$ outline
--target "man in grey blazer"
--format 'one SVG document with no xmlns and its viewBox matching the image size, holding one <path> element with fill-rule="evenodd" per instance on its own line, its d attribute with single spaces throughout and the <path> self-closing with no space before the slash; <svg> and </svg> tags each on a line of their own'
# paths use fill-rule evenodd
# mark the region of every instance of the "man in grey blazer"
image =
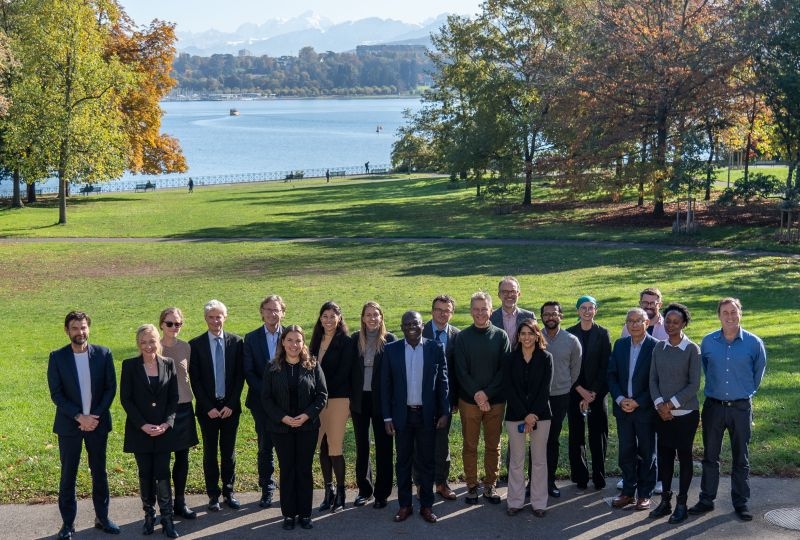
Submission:
<svg viewBox="0 0 800 540">
<path fill-rule="evenodd" d="M 518 325 L 524 320 L 529 319 L 536 321 L 536 317 L 534 313 L 519 307 L 517 304 L 519 298 L 522 294 L 518 280 L 512 276 L 506 276 L 499 281 L 498 292 L 502 305 L 491 313 L 490 322 L 495 326 L 499 328 L 504 329 L 509 338 L 511 350 L 513 350 L 516 344 L 516 333 Z"/>
<path fill-rule="evenodd" d="M 61 472 L 58 503 L 63 523 L 57 537 L 62 540 L 71 538 L 74 532 L 74 521 L 77 513 L 76 482 L 82 449 L 85 444 L 92 478 L 92 498 L 96 516 L 95 527 L 111 534 L 120 534 L 120 528 L 108 518 L 109 490 L 106 467 L 106 455 L 108 435 L 112 428 L 110 408 L 116 394 L 116 378 L 112 355 L 108 348 L 88 343 L 91 319 L 85 312 L 71 311 L 65 318 L 64 328 L 71 344 L 50 353 L 47 375 L 51 398 L 57 408 L 52 431 L 58 435 Z"/>
</svg>

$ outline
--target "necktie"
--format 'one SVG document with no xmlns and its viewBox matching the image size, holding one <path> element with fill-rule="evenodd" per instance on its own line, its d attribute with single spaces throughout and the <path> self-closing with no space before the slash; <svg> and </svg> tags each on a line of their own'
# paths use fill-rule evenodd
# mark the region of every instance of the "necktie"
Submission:
<svg viewBox="0 0 800 540">
<path fill-rule="evenodd" d="M 225 361 L 221 337 L 214 338 L 216 342 L 215 355 L 215 391 L 217 399 L 221 399 L 225 397 Z"/>
<path fill-rule="evenodd" d="M 435 339 L 437 342 L 441 342 L 440 337 L 443 332 L 444 331 L 436 329 L 438 330 L 435 330 Z"/>
</svg>

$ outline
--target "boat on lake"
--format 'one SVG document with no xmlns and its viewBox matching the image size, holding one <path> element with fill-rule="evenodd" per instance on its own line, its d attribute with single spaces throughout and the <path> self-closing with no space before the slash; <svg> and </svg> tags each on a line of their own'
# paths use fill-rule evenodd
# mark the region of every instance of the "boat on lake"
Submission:
<svg viewBox="0 0 800 540">
<path fill-rule="evenodd" d="M 229 111 L 229 115 L 232 116 L 239 116 L 240 114 L 237 108 L 231 108 Z"/>
</svg>

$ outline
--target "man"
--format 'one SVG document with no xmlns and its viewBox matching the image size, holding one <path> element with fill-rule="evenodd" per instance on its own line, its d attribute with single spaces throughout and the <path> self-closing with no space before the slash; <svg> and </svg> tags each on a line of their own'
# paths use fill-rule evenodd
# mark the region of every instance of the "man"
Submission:
<svg viewBox="0 0 800 540">
<path fill-rule="evenodd" d="M 569 435 L 568 452 L 572 479 L 580 489 L 586 489 L 590 476 L 587 460 L 585 431 L 588 422 L 588 438 L 592 464 L 591 477 L 595 490 L 602 490 L 605 486 L 605 464 L 608 442 L 608 420 L 606 398 L 608 391 L 607 376 L 608 362 L 611 352 L 610 331 L 594 322 L 597 311 L 597 302 L 594 297 L 586 295 L 579 298 L 576 304 L 580 323 L 566 329 L 580 340 L 582 353 L 580 374 L 571 394 L 568 415 Z M 581 406 L 582 402 L 586 404 L 588 412 L 584 415 Z"/>
<path fill-rule="evenodd" d="M 433 341 L 422 338 L 423 325 L 420 313 L 408 310 L 403 316 L 401 326 L 405 338 L 385 345 L 385 365 L 381 372 L 381 400 L 386 432 L 396 438 L 396 471 L 400 509 L 394 517 L 394 522 L 403 522 L 413 513 L 412 498 L 412 457 L 417 456 L 416 464 L 420 472 L 420 514 L 428 523 L 436 523 L 438 518 L 432 511 L 434 499 L 433 491 L 435 430 L 443 430 L 448 423 L 450 409 L 448 400 L 447 367 L 442 348 Z"/>
<path fill-rule="evenodd" d="M 516 333 L 519 323 L 526 319 L 531 319 L 536 320 L 535 313 L 521 308 L 517 306 L 518 299 L 522 294 L 519 283 L 515 277 L 511 276 L 506 276 L 499 283 L 498 292 L 502 305 L 491 314 L 490 320 L 493 325 L 499 328 L 504 329 L 509 339 L 510 348 L 513 349 L 516 344 Z"/>
<path fill-rule="evenodd" d="M 223 331 L 224 322 L 227 318 L 227 307 L 219 300 L 211 300 L 204 306 L 204 316 L 208 330 L 190 341 L 191 351 L 189 371 L 191 384 L 197 403 L 196 413 L 201 430 L 203 442 L 203 463 L 206 491 L 209 497 L 208 511 L 220 511 L 219 497 L 221 493 L 229 508 L 240 509 L 240 502 L 235 497 L 233 485 L 235 480 L 235 445 L 241 411 L 240 398 L 244 382 L 242 363 L 243 342 L 240 336 Z M 219 485 L 221 461 L 222 490 Z M 217 459 L 218 448 L 220 456 L 219 463 Z"/>
<path fill-rule="evenodd" d="M 482 427 L 484 438 L 484 498 L 493 504 L 500 504 L 500 498 L 496 491 L 496 483 L 499 473 L 500 443 L 506 400 L 503 385 L 503 374 L 502 363 L 510 350 L 508 337 L 505 331 L 489 322 L 493 299 L 487 292 L 476 292 L 471 296 L 470 308 L 473 324 L 460 332 L 455 344 L 454 362 L 459 389 L 459 412 L 461 416 L 463 441 L 462 458 L 468 492 L 464 502 L 474 505 L 478 503 L 477 447 Z"/>
<path fill-rule="evenodd" d="M 760 386 L 766 367 L 766 354 L 763 340 L 741 327 L 742 304 L 738 299 L 729 297 L 719 300 L 717 311 L 722 328 L 706 335 L 701 342 L 701 362 L 705 376 L 705 399 L 701 416 L 702 421 L 704 452 L 699 502 L 688 510 L 690 514 L 699 515 L 713 510 L 719 482 L 720 463 L 719 459 L 723 438 L 727 430 L 730 439 L 732 456 L 731 487 L 732 504 L 739 518 L 744 521 L 751 521 L 753 516 L 748 507 L 750 494 L 749 479 L 749 444 L 751 435 L 752 409 L 752 398 Z"/>
<path fill-rule="evenodd" d="M 664 327 L 664 322 L 663 317 L 660 312 L 662 305 L 662 295 L 659 289 L 654 287 L 648 287 L 640 293 L 639 307 L 645 311 L 649 320 L 646 332 L 658 340 L 667 340 L 668 336 Z M 627 326 L 623 326 L 621 337 L 626 337 L 630 335 Z"/>
<path fill-rule="evenodd" d="M 74 523 L 77 512 L 76 483 L 82 448 L 85 444 L 92 480 L 92 497 L 95 513 L 95 527 L 111 534 L 120 534 L 120 528 L 108 518 L 109 500 L 109 488 L 106 467 L 106 455 L 108 435 L 112 428 L 110 408 L 116 393 L 116 377 L 112 355 L 108 348 L 88 343 L 91 319 L 85 312 L 72 311 L 65 317 L 64 330 L 70 341 L 69 345 L 50 353 L 47 376 L 51 399 L 57 407 L 52 432 L 57 433 L 61 467 L 58 504 L 62 519 L 62 525 L 57 537 L 62 540 L 71 538 L 74 533 Z"/>
<path fill-rule="evenodd" d="M 281 297 L 273 294 L 264 298 L 260 305 L 261 318 L 264 324 L 245 335 L 243 350 L 243 372 L 248 385 L 248 391 L 245 403 L 252 413 L 257 437 L 258 449 L 257 458 L 258 482 L 261 489 L 260 508 L 267 508 L 271 506 L 275 490 L 277 486 L 274 476 L 275 469 L 272 439 L 267 429 L 267 417 L 261 399 L 261 391 L 264 371 L 275 356 L 280 345 L 280 337 L 283 330 L 281 323 L 285 315 L 285 303 Z"/>
<path fill-rule="evenodd" d="M 547 444 L 548 494 L 553 497 L 560 497 L 560 492 L 555 483 L 555 476 L 558 464 L 560 444 L 560 435 L 570 402 L 570 394 L 580 374 L 582 354 L 581 345 L 577 337 L 562 329 L 560 325 L 563 316 L 562 307 L 558 301 L 548 301 L 541 306 L 540 313 L 544 326 L 544 331 L 543 335 L 547 344 L 547 350 L 553 356 L 553 374 L 550 389 L 550 402 L 552 414 Z"/>
<path fill-rule="evenodd" d="M 447 425 L 442 429 L 436 430 L 434 477 L 436 493 L 446 500 L 454 500 L 458 497 L 449 486 L 448 481 L 450 470 L 449 431 L 450 433 L 452 415 L 458 410 L 458 390 L 453 362 L 453 353 L 459 329 L 449 324 L 455 309 L 455 300 L 448 295 L 439 295 L 432 301 L 432 319 L 425 324 L 422 334 L 422 338 L 431 339 L 442 347 L 447 362 L 448 390 L 451 414 L 447 416 Z M 415 465 L 414 470 L 415 485 L 420 486 L 420 472 Z"/>
<path fill-rule="evenodd" d="M 613 411 L 616 418 L 619 443 L 618 459 L 623 481 L 622 493 L 612 500 L 613 508 L 622 508 L 634 504 L 634 510 L 648 510 L 656 479 L 655 412 L 649 389 L 649 376 L 652 352 L 658 341 L 647 333 L 648 315 L 642 308 L 635 308 L 628 311 L 625 322 L 630 336 L 616 340 L 608 367 L 608 380 L 609 390 L 614 402 Z"/>
</svg>

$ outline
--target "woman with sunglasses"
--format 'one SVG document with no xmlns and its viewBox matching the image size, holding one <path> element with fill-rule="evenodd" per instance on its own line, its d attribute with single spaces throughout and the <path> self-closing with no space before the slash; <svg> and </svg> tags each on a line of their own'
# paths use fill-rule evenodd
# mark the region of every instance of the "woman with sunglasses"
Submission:
<svg viewBox="0 0 800 540">
<path fill-rule="evenodd" d="M 159 318 L 159 325 L 162 332 L 161 342 L 163 355 L 174 360 L 179 397 L 174 426 L 175 458 L 172 473 L 174 489 L 174 514 L 189 520 L 196 518 L 196 513 L 186 505 L 185 496 L 189 465 L 189 449 L 198 444 L 198 438 L 192 402 L 193 395 L 189 382 L 188 370 L 190 354 L 190 347 L 188 343 L 177 338 L 183 324 L 183 316 L 181 310 L 176 307 L 169 307 L 162 311 Z"/>
</svg>

